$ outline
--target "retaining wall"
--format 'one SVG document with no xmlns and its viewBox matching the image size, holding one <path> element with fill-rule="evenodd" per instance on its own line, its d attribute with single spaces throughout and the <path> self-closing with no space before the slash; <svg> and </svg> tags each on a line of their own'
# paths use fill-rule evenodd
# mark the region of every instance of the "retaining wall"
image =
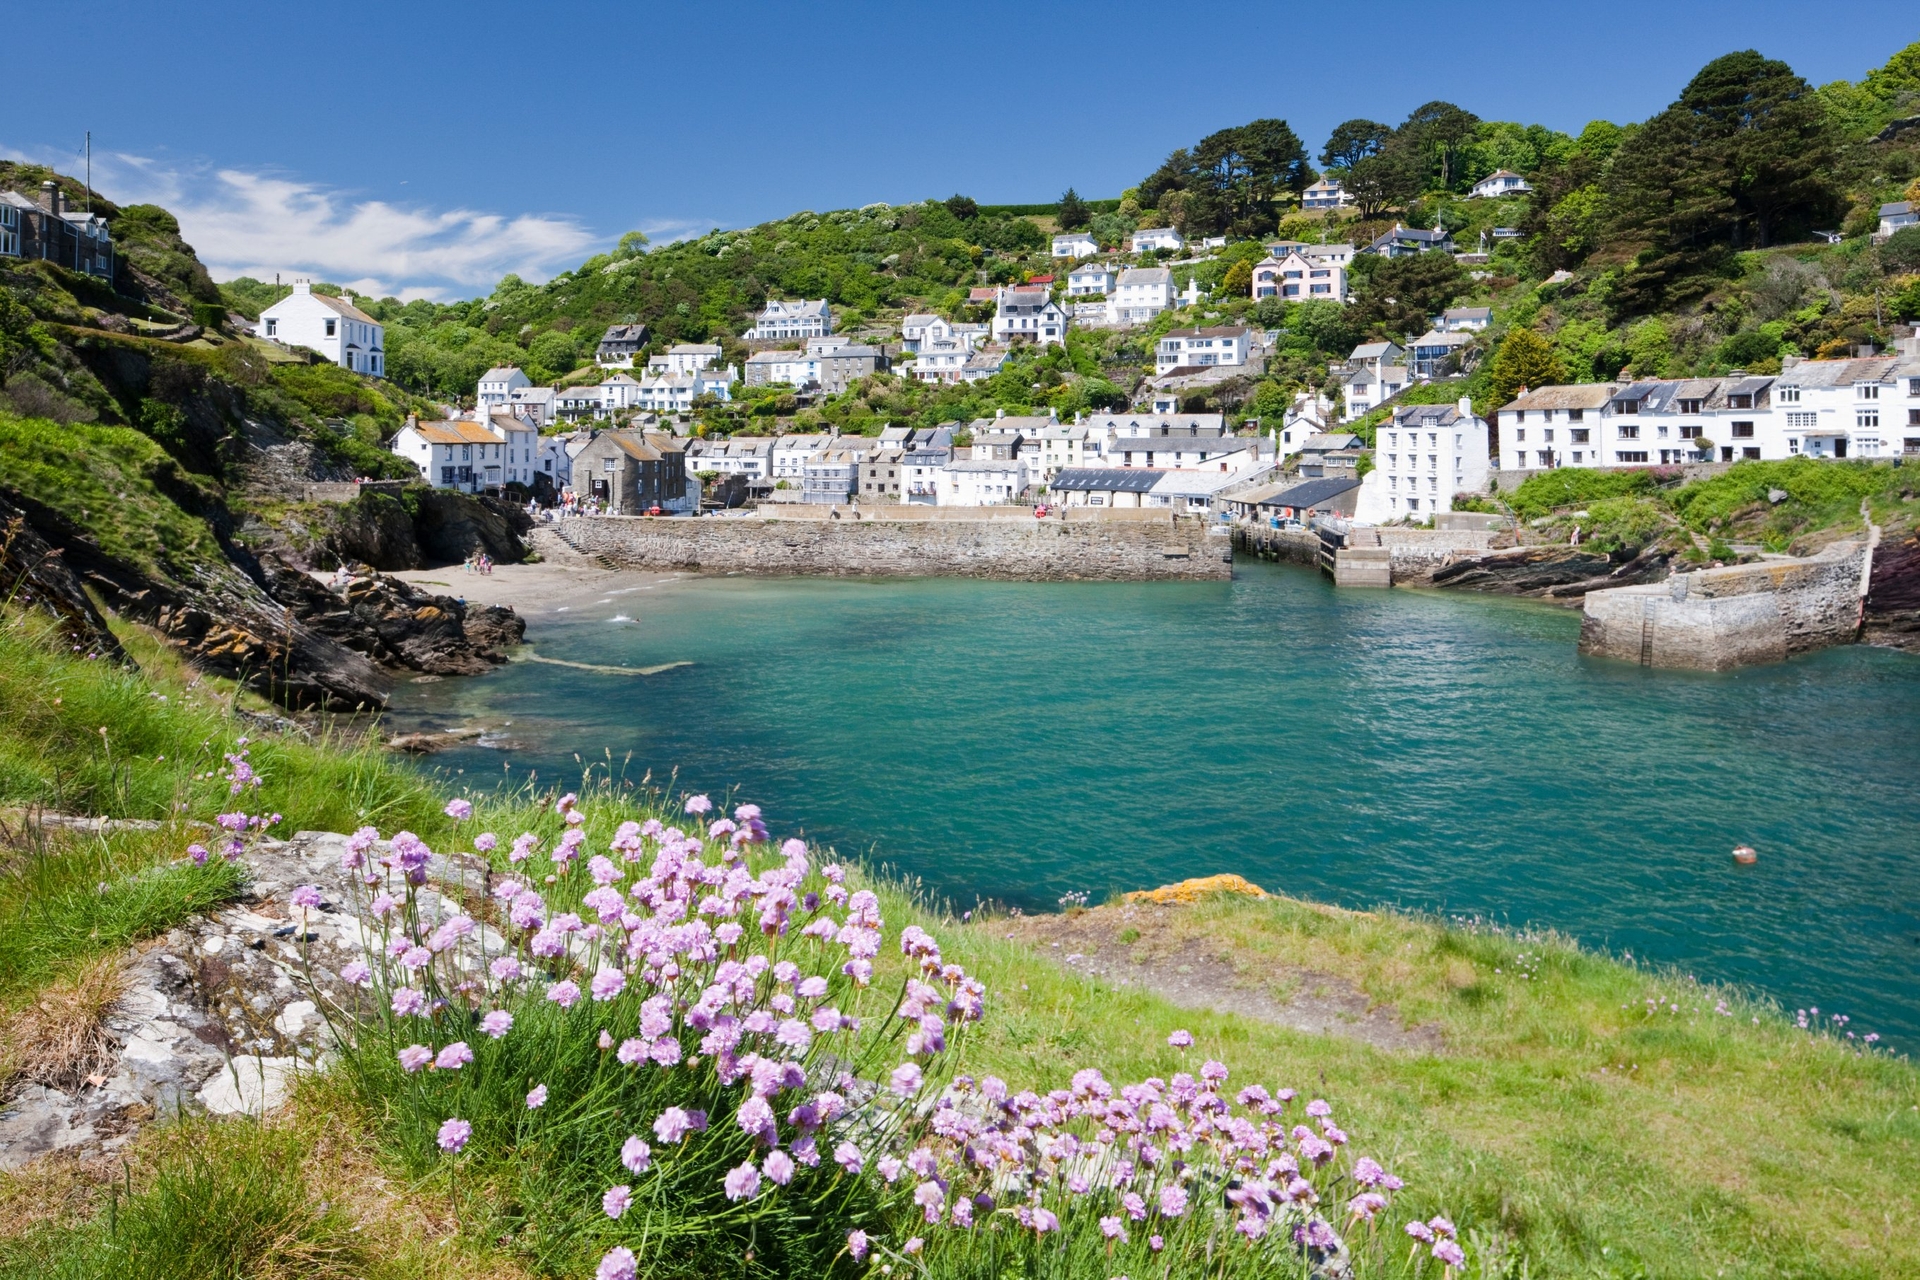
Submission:
<svg viewBox="0 0 1920 1280">
<path fill-rule="evenodd" d="M 1044 581 L 1072 580 L 1226 579 L 1232 575 L 1230 539 L 1208 533 L 1203 520 L 1162 515 L 1160 519 L 1094 520 L 1034 519 L 1030 512 L 1022 519 L 820 519 L 588 517 L 563 521 L 557 531 L 572 547 L 621 567 L 776 575 L 980 577 Z"/>
<path fill-rule="evenodd" d="M 1717 670 L 1774 661 L 1830 645 L 1852 643 L 1858 638 L 1869 551 L 1858 542 L 1842 542 L 1809 559 L 1775 559 L 1762 563 L 1675 575 L 1662 582 L 1587 593 L 1580 640 L 1580 652 L 1652 666 Z"/>
</svg>

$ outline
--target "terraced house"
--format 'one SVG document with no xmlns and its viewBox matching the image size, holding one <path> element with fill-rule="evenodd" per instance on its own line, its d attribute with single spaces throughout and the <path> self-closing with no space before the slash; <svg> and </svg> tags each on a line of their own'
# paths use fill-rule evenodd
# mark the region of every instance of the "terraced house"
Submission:
<svg viewBox="0 0 1920 1280">
<path fill-rule="evenodd" d="M 0 257 L 47 260 L 72 271 L 111 281 L 115 268 L 115 251 L 112 236 L 105 219 L 85 211 L 69 208 L 64 190 L 51 180 L 41 184 L 37 201 L 15 191 L 0 191 Z"/>
<path fill-rule="evenodd" d="M 575 492 L 604 506 L 608 514 L 630 516 L 653 514 L 692 514 L 698 510 L 698 483 L 689 483 L 685 462 L 686 442 L 665 433 L 625 429 L 603 432 L 574 457 L 572 467 Z"/>
</svg>

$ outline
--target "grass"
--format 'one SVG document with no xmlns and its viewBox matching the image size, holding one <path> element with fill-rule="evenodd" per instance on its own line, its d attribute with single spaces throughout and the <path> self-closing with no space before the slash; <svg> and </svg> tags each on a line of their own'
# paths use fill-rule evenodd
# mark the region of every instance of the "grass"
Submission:
<svg viewBox="0 0 1920 1280">
<path fill-rule="evenodd" d="M 1170 1005 L 1140 989 L 1085 977 L 1014 939 L 1008 920 L 957 921 L 901 883 L 877 884 L 890 926 L 917 920 L 991 990 L 989 1018 L 961 1046 L 958 1068 L 1044 1090 L 1091 1063 L 1117 1081 L 1183 1069 L 1165 1035 L 1182 1026 L 1244 1081 L 1293 1086 L 1330 1099 L 1357 1145 L 1408 1179 L 1395 1216 L 1448 1212 L 1490 1275 L 1858 1277 L 1920 1274 L 1920 1248 L 1904 1225 L 1920 1216 L 1920 1076 L 1910 1064 L 1798 1026 L 1764 1001 L 1585 951 L 1563 939 L 1389 913 L 1350 913 L 1287 899 L 1213 898 L 1116 922 L 1115 942 L 1148 963 L 1198 946 L 1281 996 L 1293 984 L 1340 980 L 1445 1039 L 1442 1053 L 1416 1055 Z M 581 1190 L 605 1181 L 604 1153 L 530 1144 L 459 1185 L 444 1179 L 404 1082 L 344 1071 L 299 1090 L 292 1115 L 272 1124 L 192 1122 L 143 1135 L 124 1173 L 55 1164 L 0 1178 L 0 1275 L 578 1275 Z M 117 815 L 207 818 L 227 803 L 225 784 L 204 778 L 238 734 L 231 689 L 171 666 L 137 631 L 123 637 L 150 674 L 134 674 L 51 650 L 31 623 L 0 626 L 0 798 Z M 0 1001 L 17 1011 L 40 993 L 81 992 L 88 967 L 227 888 L 174 875 L 181 833 L 176 827 L 14 849 L 0 891 Z M 290 828 L 411 827 L 439 847 L 452 839 L 443 790 L 409 767 L 340 732 L 313 742 L 266 736 L 251 757 L 268 782 L 247 807 L 281 809 Z M 479 800 L 474 829 L 558 831 L 551 809 L 525 793 Z M 637 807 L 644 788 L 603 782 L 595 806 Z M 963 1259 L 932 1255 L 929 1275 L 988 1275 Z M 1039 1262 L 1026 1256 L 990 1274 L 1038 1276 Z M 707 1256 L 703 1269 L 730 1274 L 722 1257 Z"/>
</svg>

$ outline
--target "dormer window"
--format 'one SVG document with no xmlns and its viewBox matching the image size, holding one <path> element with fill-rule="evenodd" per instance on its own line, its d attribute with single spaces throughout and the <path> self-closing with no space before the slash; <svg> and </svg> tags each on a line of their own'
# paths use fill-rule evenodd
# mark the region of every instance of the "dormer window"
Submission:
<svg viewBox="0 0 1920 1280">
<path fill-rule="evenodd" d="M 1859 384 L 1858 389 L 1859 398 L 1865 400 L 1874 400 L 1878 399 L 1879 388 L 1878 384 Z"/>
<path fill-rule="evenodd" d="M 1702 412 L 1702 401 L 1698 399 L 1684 399 L 1679 402 L 1679 412 L 1684 415 L 1696 415 Z"/>
</svg>

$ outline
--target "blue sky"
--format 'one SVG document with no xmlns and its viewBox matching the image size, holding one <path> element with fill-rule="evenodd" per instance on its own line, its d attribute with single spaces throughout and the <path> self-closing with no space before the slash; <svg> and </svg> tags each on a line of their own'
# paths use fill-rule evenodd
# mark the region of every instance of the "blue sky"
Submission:
<svg viewBox="0 0 1920 1280">
<path fill-rule="evenodd" d="M 94 130 L 96 186 L 111 197 L 166 202 L 216 274 L 312 272 L 377 291 L 445 297 L 483 293 L 507 270 L 535 279 L 570 265 L 636 226 L 659 239 L 818 209 L 966 193 L 986 202 L 1050 201 L 1071 183 L 1085 196 L 1111 196 L 1204 132 L 1261 116 L 1286 117 L 1316 153 L 1331 125 L 1357 114 L 1394 122 L 1423 101 L 1445 97 L 1481 115 L 1575 130 L 1591 118 L 1638 119 L 1660 109 L 1709 58 L 1746 46 L 1786 60 L 1815 83 L 1859 76 L 1920 33 L 1881 21 L 1812 21 L 1804 3 L 1422 4 L 1261 4 L 1195 5 L 1002 3 L 888 4 L 392 4 L 349 10 L 220 2 L 182 6 L 95 1 L 83 20 L 18 23 L 9 33 L 9 81 L 0 152 L 77 170 L 81 131 Z"/>
</svg>

